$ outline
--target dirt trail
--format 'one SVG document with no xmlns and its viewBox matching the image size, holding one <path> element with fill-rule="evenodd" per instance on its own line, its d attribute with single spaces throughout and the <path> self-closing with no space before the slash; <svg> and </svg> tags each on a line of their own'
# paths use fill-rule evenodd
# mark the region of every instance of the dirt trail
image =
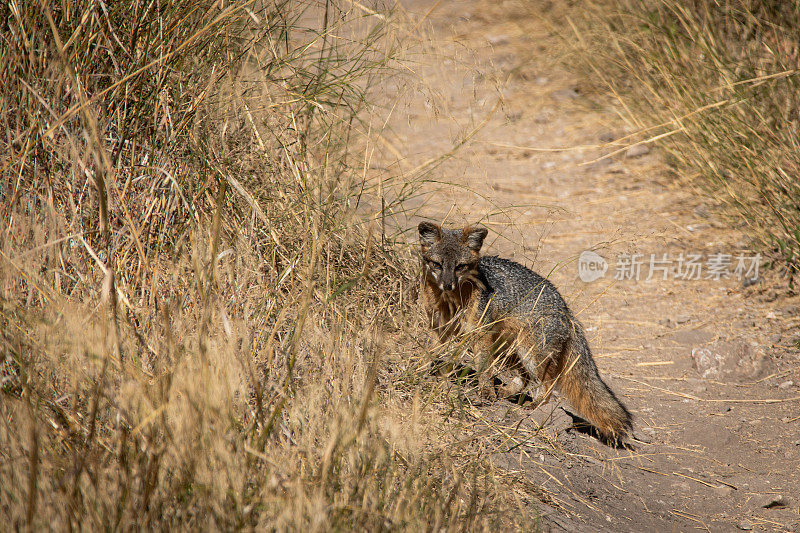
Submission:
<svg viewBox="0 0 800 533">
<path fill-rule="evenodd" d="M 424 217 L 456 224 L 481 220 L 492 230 L 486 250 L 521 261 L 554 281 L 583 322 L 602 374 L 634 413 L 637 430 L 651 443 L 639 443 L 635 451 L 610 449 L 589 436 L 568 430 L 571 420 L 557 400 L 534 411 L 501 400 L 474 408 L 475 421 L 492 429 L 483 445 L 497 466 L 523 475 L 543 488 L 546 503 L 531 502 L 541 510 L 545 529 L 579 531 L 800 530 L 800 444 L 797 299 L 771 287 L 769 272 L 747 288 L 735 275 L 723 280 L 662 280 L 660 271 L 648 282 L 649 255 L 702 253 L 704 262 L 713 253 L 751 256 L 745 235 L 722 224 L 714 207 L 675 182 L 658 150 L 639 150 L 586 164 L 614 149 L 599 145 L 623 134 L 626 128 L 613 112 L 613 100 L 604 94 L 587 96 L 579 78 L 565 71 L 553 58 L 561 48 L 557 39 L 516 4 L 467 1 L 442 3 L 428 16 L 436 44 L 419 61 L 418 72 L 430 89 L 393 114 L 388 142 L 402 148 L 407 169 L 449 149 L 455 140 L 483 125 L 469 144 L 436 172 L 442 181 L 428 186 L 437 192 L 420 200 L 409 227 Z M 587 284 L 578 277 L 576 258 L 583 250 L 594 250 L 609 262 L 603 278 Z M 619 254 L 645 254 L 640 280 L 614 281 Z M 403 6 L 417 17 L 427 13 L 435 2 L 406 1 Z M 694 358 L 710 355 L 712 366 L 693 369 Z M 521 149 L 567 147 L 563 152 Z M 716 353 L 724 358 L 722 369 L 714 366 Z M 503 104 L 491 112 L 499 96 Z"/>
</svg>

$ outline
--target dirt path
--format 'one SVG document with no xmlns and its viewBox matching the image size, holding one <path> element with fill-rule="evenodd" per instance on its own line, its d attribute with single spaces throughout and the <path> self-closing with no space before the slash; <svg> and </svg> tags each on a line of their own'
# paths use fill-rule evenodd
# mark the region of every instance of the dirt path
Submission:
<svg viewBox="0 0 800 533">
<path fill-rule="evenodd" d="M 797 299 L 773 288 L 774 273 L 761 271 L 761 280 L 747 287 L 734 274 L 726 279 L 677 280 L 671 271 L 664 281 L 660 270 L 647 282 L 650 254 L 667 254 L 673 268 L 678 254 L 702 253 L 704 269 L 711 254 L 732 254 L 734 271 L 737 255 L 752 256 L 744 235 L 723 225 L 714 207 L 675 182 L 658 150 L 631 152 L 586 165 L 614 148 L 597 146 L 625 133 L 625 125 L 613 114 L 613 100 L 604 94 L 587 96 L 579 78 L 566 72 L 553 58 L 559 51 L 559 40 L 515 4 L 469 1 L 442 3 L 428 16 L 436 42 L 420 60 L 418 73 L 429 88 L 393 115 L 388 140 L 405 155 L 408 169 L 443 151 L 478 126 L 483 126 L 454 159 L 436 170 L 441 182 L 427 185 L 434 193 L 419 200 L 415 215 L 456 224 L 481 220 L 494 232 L 488 240 L 488 250 L 522 262 L 553 279 L 584 324 L 602 374 L 634 412 L 637 429 L 650 443 L 638 444 L 635 451 L 610 449 L 589 436 L 566 430 L 572 422 L 557 400 L 535 411 L 502 401 L 474 408 L 475 423 L 492 429 L 483 445 L 498 467 L 519 473 L 542 487 L 547 504 L 533 502 L 542 512 L 545 529 L 577 531 L 714 530 L 800 530 L 800 421 Z M 576 258 L 585 250 L 594 250 L 609 262 L 603 278 L 587 284 L 579 279 Z M 620 254 L 643 254 L 640 280 L 615 280 Z M 417 16 L 428 12 L 434 2 L 406 2 L 404 6 Z M 521 149 L 567 147 L 563 152 Z M 499 97 L 504 102 L 491 113 Z M 421 220 L 411 216 L 409 226 Z"/>
</svg>

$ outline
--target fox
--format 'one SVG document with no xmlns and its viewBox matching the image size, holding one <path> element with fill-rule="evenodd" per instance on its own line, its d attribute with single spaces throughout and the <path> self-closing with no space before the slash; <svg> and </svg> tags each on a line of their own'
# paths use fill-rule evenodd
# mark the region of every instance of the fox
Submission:
<svg viewBox="0 0 800 533">
<path fill-rule="evenodd" d="M 623 445 L 633 434 L 632 415 L 600 376 L 582 327 L 554 285 L 548 280 L 519 263 L 496 256 L 480 254 L 488 230 L 480 226 L 467 226 L 462 229 L 445 229 L 431 222 L 421 222 L 418 227 L 423 286 L 421 299 L 432 328 L 443 343 L 455 337 L 471 339 L 475 360 L 498 362 L 520 370 L 522 381 L 521 391 L 535 380 L 543 393 L 540 405 L 548 401 L 554 388 L 567 398 L 580 415 L 591 423 L 605 442 Z M 479 392 L 491 395 L 490 373 L 482 370 L 478 379 Z"/>
</svg>

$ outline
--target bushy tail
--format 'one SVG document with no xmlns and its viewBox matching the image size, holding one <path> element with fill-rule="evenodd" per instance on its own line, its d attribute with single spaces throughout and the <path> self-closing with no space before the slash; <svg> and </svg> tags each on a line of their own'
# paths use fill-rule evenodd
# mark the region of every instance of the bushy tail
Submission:
<svg viewBox="0 0 800 533">
<path fill-rule="evenodd" d="M 612 442 L 622 442 L 632 434 L 632 417 L 627 409 L 600 377 L 586 340 L 580 328 L 575 328 L 566 347 L 564 364 L 561 375 L 558 380 L 558 387 L 561 392 L 572 404 L 580 414 L 599 430 L 602 436 Z"/>
</svg>

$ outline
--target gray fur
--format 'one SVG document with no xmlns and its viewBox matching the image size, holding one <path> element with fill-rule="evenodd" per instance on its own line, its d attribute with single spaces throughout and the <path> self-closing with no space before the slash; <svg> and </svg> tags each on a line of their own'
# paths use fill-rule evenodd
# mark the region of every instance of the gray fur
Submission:
<svg viewBox="0 0 800 533">
<path fill-rule="evenodd" d="M 419 225 L 423 274 L 427 284 L 424 295 L 425 304 L 433 325 L 443 340 L 461 329 L 460 322 L 466 317 L 467 322 L 488 334 L 494 343 L 489 352 L 504 351 L 515 356 L 530 378 L 544 380 L 557 387 L 601 432 L 603 436 L 612 440 L 624 437 L 631 432 L 631 415 L 600 377 L 581 326 L 554 285 L 548 280 L 519 263 L 494 256 L 480 256 L 479 252 L 488 230 L 470 225 L 462 230 L 449 230 L 426 222 Z"/>
<path fill-rule="evenodd" d="M 604 381 L 600 378 L 581 324 L 574 316 L 555 286 L 548 280 L 519 263 L 494 256 L 482 256 L 477 263 L 478 278 L 485 289 L 480 293 L 479 310 L 485 324 L 511 317 L 527 322 L 529 330 L 536 332 L 539 345 L 535 347 L 541 357 L 520 357 L 522 365 L 531 376 L 535 376 L 543 360 L 559 358 L 559 354 L 568 353 L 578 360 L 565 362 L 594 403 L 603 404 L 604 408 L 613 412 L 613 417 L 621 421 L 625 432 L 631 429 L 631 415 Z"/>
<path fill-rule="evenodd" d="M 572 317 L 571 313 L 560 294 L 552 283 L 519 263 L 495 256 L 481 256 L 477 265 L 478 277 L 487 289 L 481 293 L 480 306 L 481 310 L 487 309 L 487 315 L 495 319 L 499 318 L 503 315 L 530 316 L 535 309 L 537 315 L 544 315 Z"/>
</svg>

